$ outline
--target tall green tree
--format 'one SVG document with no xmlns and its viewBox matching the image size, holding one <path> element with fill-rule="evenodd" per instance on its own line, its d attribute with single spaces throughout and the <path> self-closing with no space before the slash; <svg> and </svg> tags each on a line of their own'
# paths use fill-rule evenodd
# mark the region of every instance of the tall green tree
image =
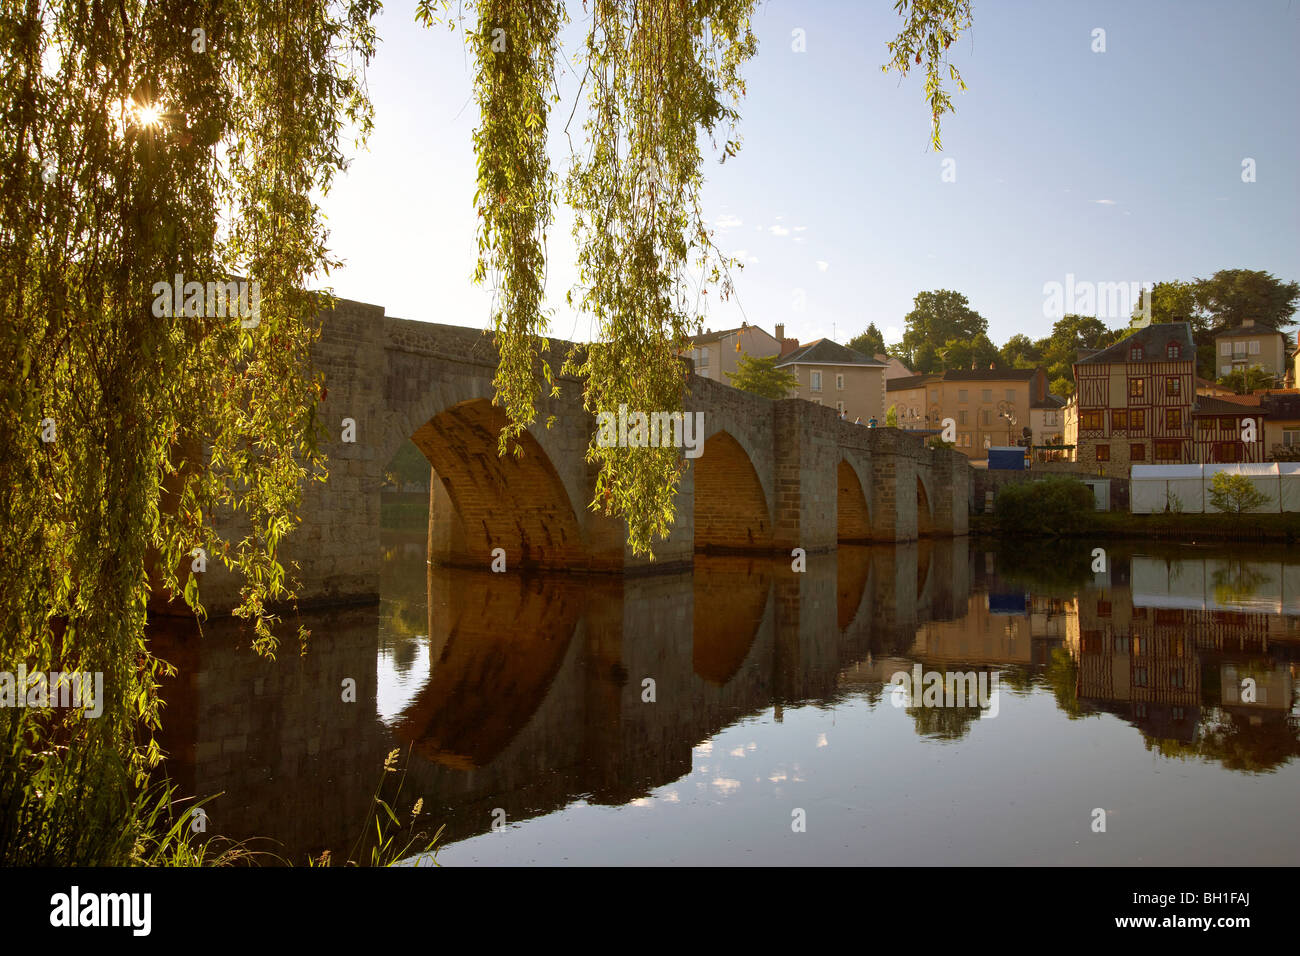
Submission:
<svg viewBox="0 0 1300 956">
<path fill-rule="evenodd" d="M 941 352 L 953 340 L 970 342 L 982 336 L 987 340 L 987 320 L 970 307 L 966 296 L 951 290 L 922 291 L 914 299 L 914 306 L 905 318 L 905 329 L 900 350 L 905 362 L 917 373 L 928 373 L 940 371 L 945 367 Z"/>
<path fill-rule="evenodd" d="M 314 420 L 321 384 L 308 359 L 322 301 L 304 290 L 312 277 L 332 266 L 318 200 L 344 166 L 342 133 L 348 123 L 364 138 L 371 121 L 361 73 L 375 49 L 374 2 L 207 0 L 196 3 L 4 3 L 0 15 L 0 310 L 0 661 L 30 668 L 103 674 L 103 715 L 90 720 L 77 708 L 0 709 L 0 859 L 7 863 L 123 863 L 134 853 L 137 836 L 124 824 L 133 785 L 157 757 L 158 679 L 167 670 L 144 637 L 150 566 L 157 562 L 156 586 L 202 609 L 191 557 L 196 548 L 246 581 L 237 613 L 253 620 L 257 649 L 275 651 L 273 601 L 292 599 L 292 580 L 279 559 L 280 542 L 295 527 L 301 482 L 325 472 Z M 243 278 L 249 313 L 231 307 L 214 284 Z M 183 302 L 159 294 L 182 275 Z"/>
<path fill-rule="evenodd" d="M 985 334 L 981 334 L 972 339 L 956 338 L 950 339 L 938 350 L 941 364 L 944 370 L 985 369 L 1002 366 L 1001 354 Z"/>
<path fill-rule="evenodd" d="M 791 393 L 798 385 L 798 377 L 787 369 L 776 367 L 778 356 L 756 357 L 744 355 L 737 362 L 737 371 L 727 373 L 732 387 L 770 399 L 779 399 L 789 397 Z"/>
<path fill-rule="evenodd" d="M 563 368 L 583 381 L 586 406 L 592 413 L 627 406 L 671 411 L 681 408 L 686 372 L 677 357 L 703 319 L 703 302 L 726 299 L 732 291 L 729 273 L 702 212 L 703 143 L 713 143 L 725 159 L 738 153 L 739 102 L 746 88 L 741 70 L 757 48 L 750 20 L 758 0 L 709 0 L 688 4 L 659 0 L 592 0 L 582 6 L 588 33 L 577 58 L 586 95 L 581 135 L 571 138 L 570 170 L 560 191 L 547 154 L 551 107 L 558 101 L 559 30 L 567 15 L 560 0 L 466 0 L 478 19 L 465 35 L 473 57 L 480 122 L 473 136 L 478 170 L 479 257 L 474 278 L 492 285 L 497 303 L 493 323 L 500 363 L 495 390 L 509 420 L 500 437 L 501 452 L 520 449 L 514 439 L 535 419 L 540 388 L 556 389 L 549 365 L 542 361 L 549 316 L 541 301 L 547 262 L 546 235 L 561 195 L 572 211 L 580 274 L 567 302 L 595 320 L 595 341 L 568 356 Z M 593 505 L 627 522 L 629 543 L 635 553 L 646 553 L 673 526 L 675 493 L 684 466 L 674 449 L 600 447 L 593 433 L 587 458 L 599 466 Z M 965 88 L 946 51 L 971 21 L 969 0 L 899 0 L 900 33 L 888 44 L 886 69 L 904 76 L 923 63 L 933 147 L 940 148 L 940 117 L 953 110 L 943 77 Z M 458 22 L 447 16 L 451 0 L 419 0 L 416 19 L 427 25 Z"/>
<path fill-rule="evenodd" d="M 882 334 L 873 322 L 869 324 L 866 330 L 853 338 L 847 343 L 848 347 L 867 356 L 873 356 L 886 353 L 886 348 Z"/>
<path fill-rule="evenodd" d="M 1068 314 L 1054 323 L 1051 335 L 1037 343 L 1051 391 L 1055 394 L 1066 396 L 1072 395 L 1075 390 L 1073 367 L 1080 349 L 1099 349 L 1111 344 L 1125 333 L 1121 330 L 1110 330 L 1098 318 Z"/>
<path fill-rule="evenodd" d="M 1295 281 L 1284 283 L 1266 271 L 1238 269 L 1217 270 L 1209 279 L 1196 279 L 1196 295 L 1198 303 L 1206 314 L 1213 328 L 1234 327 L 1251 318 L 1258 324 L 1279 332 L 1290 325 L 1300 298 L 1300 285 Z"/>
<path fill-rule="evenodd" d="M 1043 362 L 1043 354 L 1038 344 L 1022 333 L 1016 333 L 1010 337 L 998 351 L 1000 362 L 1003 366 L 1020 369 L 1035 368 Z"/>
</svg>

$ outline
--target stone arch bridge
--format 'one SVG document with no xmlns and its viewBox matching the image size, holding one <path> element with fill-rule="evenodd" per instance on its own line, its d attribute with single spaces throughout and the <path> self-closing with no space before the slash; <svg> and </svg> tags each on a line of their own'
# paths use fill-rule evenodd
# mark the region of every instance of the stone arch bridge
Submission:
<svg viewBox="0 0 1300 956">
<path fill-rule="evenodd" d="M 523 457 L 497 457 L 497 436 L 505 414 L 491 403 L 497 358 L 489 337 L 474 329 L 389 318 L 379 306 L 337 299 L 313 354 L 328 391 L 318 413 L 330 429 L 328 482 L 304 488 L 301 525 L 285 546 L 286 557 L 299 563 L 300 607 L 377 600 L 380 569 L 380 495 L 384 468 L 405 440 L 412 439 L 431 463 L 430 561 L 458 566 L 488 568 L 493 548 L 505 549 L 508 570 L 538 569 L 621 573 L 676 568 L 692 562 L 696 552 L 815 553 L 835 549 L 840 542 L 904 542 L 919 538 L 967 533 L 971 467 L 959 452 L 929 449 L 918 437 L 893 429 L 872 429 L 840 421 L 832 409 L 798 399 L 769 401 L 696 376 L 690 379 L 684 410 L 703 413 L 703 454 L 690 462 L 679 487 L 676 523 L 668 540 L 656 543 L 653 563 L 626 547 L 626 526 L 589 508 L 597 472 L 584 455 L 597 423 L 583 407 L 578 381 L 561 378 L 559 398 L 540 397 L 538 423 L 527 432 Z M 200 587 L 210 610 L 232 605 L 236 581 L 211 564 Z M 550 357 L 558 366 L 569 344 L 553 340 Z M 343 419 L 355 421 L 355 442 L 343 442 Z"/>
</svg>

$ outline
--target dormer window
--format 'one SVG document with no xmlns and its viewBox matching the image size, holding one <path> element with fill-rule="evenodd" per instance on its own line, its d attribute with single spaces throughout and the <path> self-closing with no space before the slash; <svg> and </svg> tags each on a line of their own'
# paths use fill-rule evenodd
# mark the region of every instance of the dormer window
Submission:
<svg viewBox="0 0 1300 956">
<path fill-rule="evenodd" d="M 1167 357 L 1171 360 L 1179 360 L 1181 352 L 1180 347 L 1177 343 L 1172 342 L 1167 345 Z"/>
<path fill-rule="evenodd" d="M 1130 349 L 1129 357 L 1129 361 L 1134 362 L 1142 361 L 1143 357 L 1143 349 L 1139 346 L 1135 346 Z"/>
</svg>

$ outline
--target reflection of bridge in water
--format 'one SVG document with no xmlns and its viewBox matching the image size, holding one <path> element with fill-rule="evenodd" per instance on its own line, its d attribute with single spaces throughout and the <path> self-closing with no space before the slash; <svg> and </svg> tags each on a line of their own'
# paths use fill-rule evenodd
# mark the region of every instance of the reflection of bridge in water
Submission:
<svg viewBox="0 0 1300 956">
<path fill-rule="evenodd" d="M 294 859 L 326 847 L 345 853 L 365 819 L 384 757 L 391 749 L 412 749 L 405 795 L 423 797 L 431 822 L 446 825 L 448 842 L 487 832 L 499 807 L 511 823 L 550 813 L 578 800 L 619 806 L 690 774 L 695 746 L 739 722 L 805 704 L 828 705 L 854 695 L 878 702 L 891 673 L 916 661 L 937 669 L 991 669 L 1054 693 L 1062 709 L 1111 712 L 1129 721 L 1164 753 L 1209 759 L 1235 770 L 1268 769 L 1300 756 L 1300 730 L 1291 711 L 1300 646 L 1300 617 L 1244 611 L 1142 606 L 1129 582 L 1147 580 L 1139 560 L 1113 555 L 1110 572 L 1075 586 L 1043 589 L 1000 577 L 993 558 L 960 539 L 857 548 L 809 558 L 808 572 L 796 575 L 782 559 L 700 555 L 693 571 L 644 577 L 552 575 L 522 576 L 426 567 L 423 540 L 406 540 L 389 554 L 380 609 L 348 609 L 306 617 L 314 632 L 309 654 L 268 664 L 236 646 L 230 624 L 209 625 L 203 642 L 155 627 L 158 653 L 180 665 L 185 683 L 166 689 L 165 746 L 174 754 L 170 769 L 184 793 L 225 794 L 209 805 L 212 830 L 240 839 L 272 835 Z M 936 723 L 917 713 L 917 734 L 961 737 L 977 714 Z M 340 683 L 349 676 L 357 683 L 357 704 L 341 703 Z M 1255 701 L 1243 701 L 1239 689 L 1245 676 L 1256 682 Z M 647 677 L 655 681 L 655 702 L 641 700 Z"/>
<path fill-rule="evenodd" d="M 638 578 L 563 575 L 528 577 L 427 568 L 420 561 L 389 562 L 383 608 L 346 610 L 306 620 L 314 631 L 308 656 L 267 663 L 236 647 L 230 624 L 208 625 L 203 642 L 188 639 L 177 622 L 154 629 L 160 656 L 179 664 L 185 683 L 166 689 L 165 746 L 173 755 L 170 771 L 185 793 L 225 795 L 209 805 L 212 830 L 237 839 L 272 835 L 295 858 L 328 847 L 343 853 L 365 819 L 384 757 L 391 748 L 412 749 L 406 793 L 425 798 L 425 808 L 450 841 L 487 831 L 497 807 L 513 822 L 556 810 L 578 799 L 620 805 L 690 773 L 694 746 L 741 719 L 805 703 L 829 704 L 842 694 L 841 673 L 872 654 L 905 652 L 921 624 L 965 605 L 969 587 L 967 541 L 949 539 L 880 547 L 842 547 L 836 555 L 810 556 L 807 573 L 793 573 L 787 561 L 734 556 L 698 557 L 694 571 Z M 377 716 L 376 630 L 382 633 L 380 657 L 412 671 L 411 641 L 428 657 L 428 674 L 385 722 Z M 417 632 L 410 614 L 428 589 L 427 636 Z M 341 702 L 341 681 L 356 680 L 357 703 Z M 655 681 L 655 702 L 642 701 L 644 679 Z"/>
</svg>

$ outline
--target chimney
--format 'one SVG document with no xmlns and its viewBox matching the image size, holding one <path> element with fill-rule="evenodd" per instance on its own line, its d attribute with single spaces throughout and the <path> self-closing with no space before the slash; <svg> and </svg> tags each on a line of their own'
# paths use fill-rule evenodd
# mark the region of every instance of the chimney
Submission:
<svg viewBox="0 0 1300 956">
<path fill-rule="evenodd" d="M 775 327 L 775 336 L 779 343 L 784 340 L 784 331 L 785 327 L 783 323 L 777 323 Z"/>
</svg>

